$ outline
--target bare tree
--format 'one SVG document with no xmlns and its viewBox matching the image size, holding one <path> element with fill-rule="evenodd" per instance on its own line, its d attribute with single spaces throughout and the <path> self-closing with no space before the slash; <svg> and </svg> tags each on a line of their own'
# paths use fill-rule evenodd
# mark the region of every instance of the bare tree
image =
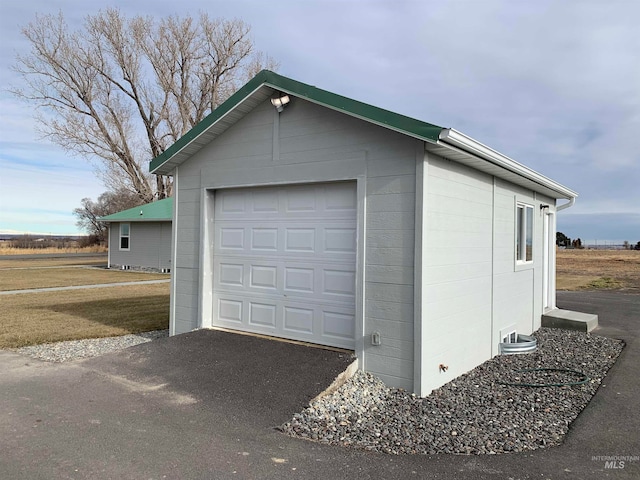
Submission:
<svg viewBox="0 0 640 480">
<path fill-rule="evenodd" d="M 262 68 L 277 69 L 276 61 L 255 49 L 248 25 L 240 20 L 213 19 L 202 12 L 198 18 L 172 16 L 156 21 L 150 17 L 126 18 L 119 10 L 111 8 L 86 17 L 82 30 L 70 31 L 62 14 L 38 16 L 21 31 L 33 47 L 28 55 L 18 55 L 14 70 L 22 76 L 24 87 L 11 90 L 19 97 L 33 103 L 38 109 L 39 128 L 43 136 L 71 152 L 91 161 L 107 187 L 113 190 L 124 188 L 137 194 L 143 203 L 171 196 L 171 178 L 158 176 L 154 179 L 147 172 L 147 162 L 160 154 L 225 100 L 244 82 Z"/>
<path fill-rule="evenodd" d="M 78 218 L 76 225 L 83 230 L 87 232 L 90 236 L 94 236 L 99 243 L 103 243 L 106 239 L 106 225 L 98 220 L 101 217 L 115 213 L 138 206 L 144 203 L 137 194 L 125 189 L 121 189 L 114 192 L 105 192 L 98 197 L 97 201 L 93 201 L 89 198 L 83 198 L 81 202 L 81 207 L 74 209 L 73 213 Z"/>
</svg>

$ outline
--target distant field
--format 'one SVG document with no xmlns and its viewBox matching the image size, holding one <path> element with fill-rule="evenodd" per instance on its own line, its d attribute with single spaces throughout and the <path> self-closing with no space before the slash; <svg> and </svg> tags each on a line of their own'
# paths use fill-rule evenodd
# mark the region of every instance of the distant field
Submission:
<svg viewBox="0 0 640 480">
<path fill-rule="evenodd" d="M 576 249 L 572 250 L 557 250 L 556 257 L 557 279 L 557 290 L 610 289 L 621 289 L 640 292 L 640 251 L 634 250 L 599 250 Z"/>
<path fill-rule="evenodd" d="M 11 247 L 5 242 L 0 242 L 0 255 L 20 255 L 43 254 L 74 253 L 107 253 L 107 247 L 101 246 L 82 247 L 56 248 L 44 248 L 40 249 L 26 248 L 15 248 Z"/>
</svg>

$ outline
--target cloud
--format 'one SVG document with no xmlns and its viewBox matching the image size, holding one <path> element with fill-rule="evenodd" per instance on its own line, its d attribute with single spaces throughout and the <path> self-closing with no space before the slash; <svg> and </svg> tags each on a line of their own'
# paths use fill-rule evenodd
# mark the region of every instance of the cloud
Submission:
<svg viewBox="0 0 640 480">
<path fill-rule="evenodd" d="M 640 239 L 640 213 L 618 214 L 620 213 L 598 214 L 570 214 L 561 212 L 557 218 L 557 229 L 571 238 L 580 238 L 584 240 L 589 240 L 589 243 L 593 243 L 597 240 L 604 241 L 615 241 L 619 244 L 626 240 L 635 245 Z"/>
<path fill-rule="evenodd" d="M 186 0 L 179 5 L 167 0 L 111 1 L 128 14 L 152 14 L 157 18 L 175 13 L 197 15 L 199 10 L 227 18 L 240 17 L 250 24 L 257 47 L 281 61 L 281 73 L 318 87 L 446 127 L 453 127 L 580 193 L 577 204 L 559 218 L 573 218 L 575 228 L 599 226 L 601 232 L 614 231 L 609 215 L 623 215 L 618 225 L 629 230 L 628 237 L 637 231 L 632 215 L 640 204 L 640 154 L 637 137 L 640 130 L 640 37 L 637 33 L 640 3 L 630 0 L 582 0 L 578 2 L 496 0 L 433 2 L 403 1 L 317 1 L 270 3 L 248 0 L 216 3 L 213 13 L 210 1 Z M 20 189 L 50 190 L 46 181 L 56 180 L 64 191 L 72 182 L 93 185 L 78 196 L 98 196 L 103 189 L 92 175 L 90 166 L 37 139 L 29 109 L 5 93 L 0 92 L 2 132 L 0 142 L 0 160 L 14 164 L 12 181 L 21 185 Z M 12 2 L 2 6 L 0 54 L 0 81 L 5 84 L 16 79 L 8 69 L 15 51 L 26 51 L 17 26 L 32 20 L 34 11 L 56 14 L 60 8 L 72 27 L 79 25 L 85 15 L 99 10 L 92 2 L 35 0 L 27 3 Z M 19 179 L 20 174 L 31 178 L 30 184 Z"/>
</svg>

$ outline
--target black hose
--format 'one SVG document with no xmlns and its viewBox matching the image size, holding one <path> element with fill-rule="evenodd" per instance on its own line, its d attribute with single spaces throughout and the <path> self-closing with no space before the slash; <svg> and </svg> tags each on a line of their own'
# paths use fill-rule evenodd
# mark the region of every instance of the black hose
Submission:
<svg viewBox="0 0 640 480">
<path fill-rule="evenodd" d="M 498 381 L 497 383 L 510 386 L 535 387 L 551 387 L 572 386 L 585 384 L 591 380 L 586 374 L 575 370 L 555 368 L 535 368 L 533 369 L 519 369 L 514 371 L 523 373 L 540 371 L 553 372 L 564 372 L 578 375 L 580 379 L 573 382 L 549 383 L 540 384 L 542 383 L 535 384 L 529 383 L 515 383 Z"/>
</svg>

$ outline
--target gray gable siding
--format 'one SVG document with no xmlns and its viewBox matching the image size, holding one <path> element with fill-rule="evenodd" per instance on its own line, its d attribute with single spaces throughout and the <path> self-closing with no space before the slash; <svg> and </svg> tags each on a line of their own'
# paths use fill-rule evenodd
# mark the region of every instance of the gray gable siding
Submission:
<svg viewBox="0 0 640 480">
<path fill-rule="evenodd" d="M 126 265 L 131 267 L 161 269 L 171 268 L 171 222 L 125 222 L 130 224 L 130 247 L 128 251 L 120 250 L 119 234 L 120 222 L 112 222 L 109 229 L 109 244 L 110 266 L 118 266 Z"/>
<path fill-rule="evenodd" d="M 262 185 L 318 182 L 357 179 L 362 219 L 359 233 L 365 240 L 360 254 L 361 276 L 357 281 L 361 290 L 361 318 L 356 320 L 356 342 L 364 353 L 360 366 L 376 374 L 390 385 L 411 389 L 413 385 L 413 281 L 416 158 L 422 159 L 424 147 L 421 142 L 398 133 L 372 125 L 294 97 L 291 103 L 279 117 L 269 101 L 264 102 L 180 166 L 175 173 L 177 197 L 176 243 L 174 333 L 181 333 L 206 325 L 210 320 L 210 252 L 212 238 L 206 233 L 211 226 L 214 189 Z M 373 331 L 379 331 L 383 339 L 383 346 L 372 347 L 368 339 Z M 201 246 L 203 235 L 207 244 Z"/>
</svg>

